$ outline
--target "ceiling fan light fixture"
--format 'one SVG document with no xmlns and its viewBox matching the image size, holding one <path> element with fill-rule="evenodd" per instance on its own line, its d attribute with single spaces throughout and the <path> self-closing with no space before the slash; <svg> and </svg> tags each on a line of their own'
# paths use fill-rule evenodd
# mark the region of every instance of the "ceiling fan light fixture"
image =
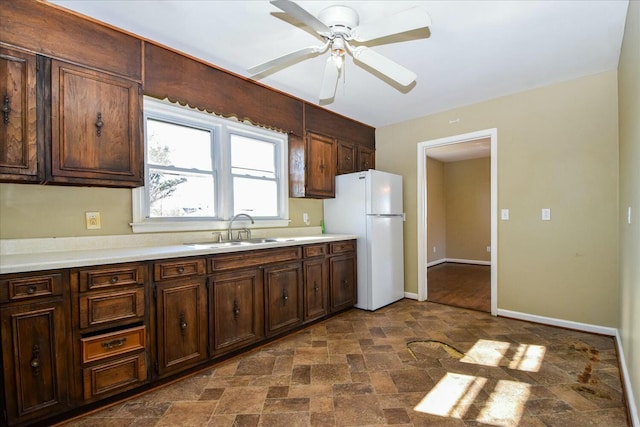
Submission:
<svg viewBox="0 0 640 427">
<path fill-rule="evenodd" d="M 346 51 L 345 40 L 341 37 L 335 37 L 332 42 L 331 45 L 331 52 L 333 56 L 337 56 L 342 57 L 344 56 Z"/>
</svg>

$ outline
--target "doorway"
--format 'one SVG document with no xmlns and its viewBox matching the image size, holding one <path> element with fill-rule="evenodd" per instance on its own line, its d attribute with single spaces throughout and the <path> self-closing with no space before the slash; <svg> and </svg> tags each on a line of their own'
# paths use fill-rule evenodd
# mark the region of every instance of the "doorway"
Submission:
<svg viewBox="0 0 640 427">
<path fill-rule="evenodd" d="M 440 298 L 442 295 L 437 287 L 443 278 L 457 276 L 459 281 L 486 280 L 487 273 L 490 277 L 488 287 L 490 303 L 490 313 L 497 315 L 497 265 L 498 261 L 497 230 L 497 129 L 488 129 L 481 131 L 427 141 L 418 144 L 418 264 L 418 299 L 422 301 L 429 300 L 429 288 L 428 267 L 439 266 L 433 272 L 433 296 Z M 438 215 L 436 204 L 432 198 L 433 212 L 429 209 L 428 186 L 428 177 L 435 179 L 433 173 L 436 163 L 427 158 L 431 155 L 452 161 L 461 161 L 486 157 L 481 163 L 489 163 L 490 171 L 490 181 L 489 202 L 490 244 L 486 246 L 485 255 L 477 252 L 480 245 L 484 250 L 484 245 L 477 243 L 468 246 L 477 251 L 461 258 L 443 256 L 444 248 L 436 243 L 442 236 L 436 236 L 434 232 L 437 228 L 432 227 L 431 236 L 428 232 L 429 214 L 434 221 Z M 472 240 L 471 234 L 465 234 L 461 241 Z M 486 242 L 486 234 L 480 241 Z M 466 164 L 477 163 L 471 161 L 462 163 Z M 477 309 L 476 305 L 468 308 Z M 433 170 L 428 170 L 430 164 Z M 442 251 L 437 255 L 438 250 Z"/>
</svg>

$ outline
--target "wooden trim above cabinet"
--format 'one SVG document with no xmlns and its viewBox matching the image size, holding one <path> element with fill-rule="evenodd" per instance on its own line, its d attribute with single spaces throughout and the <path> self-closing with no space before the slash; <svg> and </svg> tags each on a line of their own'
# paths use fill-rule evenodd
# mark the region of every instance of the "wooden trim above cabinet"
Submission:
<svg viewBox="0 0 640 427">
<path fill-rule="evenodd" d="M 142 43 L 140 39 L 120 30 L 116 30 L 100 23 L 46 2 L 29 0 L 2 1 L 2 25 L 0 25 L 0 40 L 6 43 L 22 47 L 37 53 L 114 73 L 140 82 L 142 78 Z"/>
<path fill-rule="evenodd" d="M 303 108 L 302 101 L 216 68 L 151 43 L 145 43 L 144 54 L 144 94 L 161 99 L 167 98 L 171 101 L 209 111 L 227 117 L 236 117 L 242 121 L 247 120 L 257 125 L 296 134 L 302 136 Z M 202 90 L 205 83 L 206 90 Z"/>
</svg>

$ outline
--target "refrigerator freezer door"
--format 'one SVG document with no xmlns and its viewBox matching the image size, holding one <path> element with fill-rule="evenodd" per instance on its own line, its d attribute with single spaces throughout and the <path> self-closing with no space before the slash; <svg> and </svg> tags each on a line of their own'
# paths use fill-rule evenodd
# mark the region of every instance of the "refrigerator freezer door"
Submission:
<svg viewBox="0 0 640 427">
<path fill-rule="evenodd" d="M 358 281 L 358 289 L 359 295 L 366 296 L 367 301 L 361 301 L 358 296 L 358 307 L 370 310 L 374 310 L 404 298 L 404 268 L 403 245 L 403 216 L 377 216 L 367 215 L 368 226 L 367 262 L 369 270 L 366 278 L 362 279 L 368 280 L 368 284 L 362 283 L 359 276 Z M 360 292 L 365 285 L 368 289 L 361 293 Z"/>
<path fill-rule="evenodd" d="M 402 176 L 375 170 L 370 170 L 366 172 L 367 176 L 367 214 L 401 214 L 403 211 L 402 186 Z"/>
</svg>

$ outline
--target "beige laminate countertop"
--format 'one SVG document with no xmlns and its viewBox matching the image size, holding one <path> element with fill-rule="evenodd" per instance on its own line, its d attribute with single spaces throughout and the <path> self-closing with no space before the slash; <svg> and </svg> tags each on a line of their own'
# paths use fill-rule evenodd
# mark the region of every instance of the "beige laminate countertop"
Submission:
<svg viewBox="0 0 640 427">
<path fill-rule="evenodd" d="M 223 244 L 219 245 L 202 243 L 192 244 L 177 244 L 150 246 L 82 249 L 6 254 L 0 254 L 0 274 L 30 272 L 35 271 L 77 267 L 128 262 L 196 256 L 201 256 L 261 249 L 282 247 L 354 239 L 358 237 L 354 235 L 341 235 L 323 234 L 310 236 L 297 236 L 277 238 L 267 238 L 271 241 L 247 244 L 228 245 Z"/>
</svg>

